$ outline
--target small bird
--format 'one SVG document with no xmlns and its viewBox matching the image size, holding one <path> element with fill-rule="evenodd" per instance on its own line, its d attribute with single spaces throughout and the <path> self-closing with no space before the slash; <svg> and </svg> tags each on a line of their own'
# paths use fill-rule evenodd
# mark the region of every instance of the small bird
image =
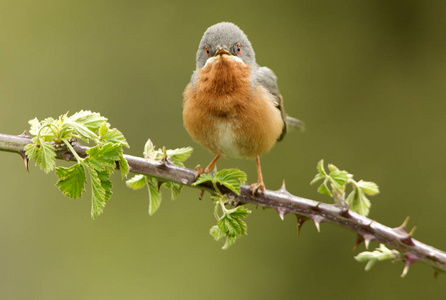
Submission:
<svg viewBox="0 0 446 300">
<path fill-rule="evenodd" d="M 254 51 L 249 40 L 242 30 L 233 23 L 223 22 L 209 27 L 205 32 L 200 42 L 196 56 L 196 68 L 183 94 L 183 120 L 186 130 L 194 140 L 215 154 L 215 157 L 203 171 L 198 165 L 197 176 L 202 173 L 209 173 L 221 156 L 249 158 L 255 158 L 257 164 L 258 182 L 250 186 L 253 193 L 260 188 L 264 193 L 265 187 L 261 170 L 259 155 L 269 151 L 276 142 L 282 140 L 287 131 L 287 126 L 303 129 L 303 122 L 285 115 L 282 97 L 278 90 L 277 79 L 273 71 L 266 67 L 261 67 L 256 63 Z"/>
</svg>

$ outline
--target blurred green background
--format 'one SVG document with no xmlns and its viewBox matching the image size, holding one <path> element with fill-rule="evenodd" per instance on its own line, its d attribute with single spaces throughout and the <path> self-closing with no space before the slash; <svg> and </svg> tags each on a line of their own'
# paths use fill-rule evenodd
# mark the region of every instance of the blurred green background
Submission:
<svg viewBox="0 0 446 300">
<path fill-rule="evenodd" d="M 305 121 L 308 129 L 303 133 L 292 132 L 268 154 L 261 157 L 266 186 L 276 190 L 285 178 L 289 192 L 312 199 L 330 201 L 309 184 L 316 172 L 316 164 L 321 158 L 353 173 L 355 178 L 376 181 L 382 193 L 372 199 L 371 218 L 390 226 L 398 226 L 407 216 L 411 216 L 409 226 L 417 225 L 416 238 L 446 251 L 446 198 L 444 191 L 446 184 L 446 1 L 79 1 L 0 1 L 0 133 L 19 134 L 28 127 L 27 120 L 87 109 L 99 112 L 124 133 L 131 147 L 126 153 L 141 156 L 144 143 L 150 137 L 156 145 L 171 148 L 193 145 L 194 153 L 187 163 L 189 168 L 210 162 L 212 155 L 191 140 L 182 125 L 182 93 L 195 67 L 195 55 L 201 36 L 208 26 L 221 21 L 233 21 L 247 33 L 255 50 L 258 63 L 275 70 L 288 113 Z M 63 196 L 55 186 L 56 175 L 46 175 L 33 165 L 27 174 L 18 155 L 2 152 L 0 159 L 0 299 L 359 299 L 438 299 L 446 294 L 446 275 L 434 280 L 432 269 L 422 264 L 414 264 L 406 279 L 399 278 L 404 264 L 379 263 L 368 273 L 353 259 L 355 234 L 337 226 L 323 224 L 319 235 L 312 224 L 305 224 L 300 237 L 296 238 L 296 219 L 288 215 L 282 222 L 275 211 L 252 207 L 253 213 L 247 218 L 249 233 L 226 252 L 207 232 L 214 223 L 213 206 L 208 196 L 199 202 L 197 190 L 185 188 L 176 201 L 170 201 L 167 192 L 158 214 L 152 217 L 147 214 L 148 201 L 146 191 L 130 191 L 117 173 L 113 176 L 114 193 L 103 214 L 95 222 L 90 219 L 90 194 L 74 201 Z M 246 171 L 250 182 L 257 180 L 254 160 L 223 159 L 218 167 L 238 167 Z"/>
</svg>

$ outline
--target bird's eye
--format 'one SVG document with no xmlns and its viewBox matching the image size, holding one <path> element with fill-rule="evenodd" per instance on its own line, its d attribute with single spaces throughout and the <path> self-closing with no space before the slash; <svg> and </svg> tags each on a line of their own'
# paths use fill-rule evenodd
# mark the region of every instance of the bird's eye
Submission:
<svg viewBox="0 0 446 300">
<path fill-rule="evenodd" d="M 205 48 L 206 52 L 206 56 L 209 57 L 210 55 L 210 51 L 208 46 L 206 44 Z"/>
<path fill-rule="evenodd" d="M 241 45 L 239 42 L 237 45 L 237 54 L 240 55 L 241 55 Z"/>
</svg>

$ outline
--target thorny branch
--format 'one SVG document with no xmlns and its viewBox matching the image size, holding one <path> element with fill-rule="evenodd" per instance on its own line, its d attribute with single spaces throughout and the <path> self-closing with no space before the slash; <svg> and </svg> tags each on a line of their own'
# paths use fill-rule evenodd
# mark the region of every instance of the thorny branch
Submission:
<svg viewBox="0 0 446 300">
<path fill-rule="evenodd" d="M 297 216 L 298 232 L 305 221 L 312 220 L 319 232 L 321 223 L 325 222 L 337 224 L 347 228 L 357 233 L 357 239 L 355 247 L 360 243 L 364 241 L 366 249 L 371 241 L 377 241 L 404 254 L 406 266 L 402 274 L 406 274 L 411 264 L 417 261 L 423 262 L 433 267 L 436 275 L 441 271 L 446 272 L 446 253 L 440 250 L 416 240 L 405 229 L 405 221 L 400 227 L 391 228 L 344 208 L 307 199 L 290 194 L 286 189 L 284 184 L 278 191 L 266 190 L 264 194 L 260 192 L 253 195 L 249 187 L 246 185 L 241 188 L 241 193 L 236 200 L 240 203 L 250 203 L 266 207 L 274 208 L 282 219 L 287 214 L 291 213 Z M 124 155 L 130 167 L 130 172 L 152 176 L 162 181 L 171 181 L 185 185 L 213 192 L 214 188 L 211 183 L 197 186 L 192 186 L 195 180 L 195 171 L 177 166 L 166 161 L 162 162 L 154 161 L 128 155 Z M 0 134 L 0 150 L 20 153 L 24 159 L 26 166 L 28 161 L 24 154 L 23 147 L 31 142 L 31 138 L 25 134 L 18 136 Z M 74 142 L 72 146 L 81 157 L 86 157 L 87 147 Z M 69 151 L 62 149 L 57 152 L 58 159 L 73 160 L 73 156 Z"/>
</svg>

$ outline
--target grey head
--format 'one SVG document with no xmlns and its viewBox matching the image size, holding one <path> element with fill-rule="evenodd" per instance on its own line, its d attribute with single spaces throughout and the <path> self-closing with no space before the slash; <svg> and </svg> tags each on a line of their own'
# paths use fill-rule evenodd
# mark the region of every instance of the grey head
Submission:
<svg viewBox="0 0 446 300">
<path fill-rule="evenodd" d="M 196 65 L 197 69 L 203 67 L 208 59 L 216 54 L 219 50 L 223 50 L 231 54 L 240 58 L 245 64 L 249 64 L 252 67 L 256 67 L 255 54 L 250 42 L 242 30 L 234 24 L 229 22 L 221 22 L 210 27 L 206 30 L 200 42 L 196 57 Z"/>
</svg>

